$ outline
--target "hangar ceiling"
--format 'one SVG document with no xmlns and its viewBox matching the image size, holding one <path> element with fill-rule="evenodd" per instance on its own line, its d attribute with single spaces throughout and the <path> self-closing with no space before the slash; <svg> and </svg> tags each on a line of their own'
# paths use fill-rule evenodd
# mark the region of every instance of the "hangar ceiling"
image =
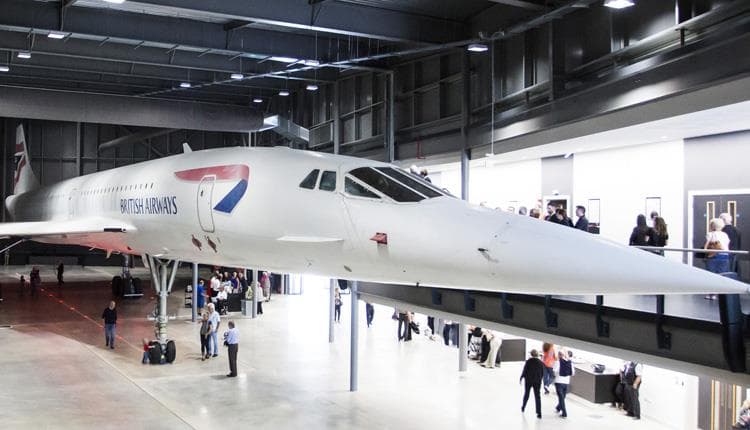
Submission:
<svg viewBox="0 0 750 430">
<path fill-rule="evenodd" d="M 277 114 L 309 130 L 309 149 L 384 159 L 411 159 L 475 148 L 482 157 L 488 144 L 499 153 L 538 144 L 539 131 L 554 137 L 556 128 L 696 90 L 743 76 L 748 60 L 722 61 L 728 53 L 746 51 L 750 45 L 750 3 L 745 0 L 635 0 L 635 7 L 621 10 L 606 8 L 602 0 L 3 0 L 0 13 L 0 86 L 8 97 L 0 116 L 9 117 L 183 129 L 186 124 L 196 130 L 243 132 L 258 130 L 260 116 Z M 258 145 L 293 144 L 270 130 L 242 140 Z M 224 123 L 202 113 L 233 112 Z M 113 103 L 119 106 L 118 115 L 103 115 Z M 192 112 L 189 120 L 178 120 L 184 111 Z M 147 106 L 148 116 L 132 113 Z M 474 43 L 480 50 L 466 51 Z M 32 105 L 48 97 L 49 103 Z"/>
<path fill-rule="evenodd" d="M 400 1 L 349 0 L 343 1 L 298 0 L 256 1 L 236 0 L 214 2 L 183 0 L 130 0 L 120 3 L 97 0 L 73 0 L 51 1 L 5 0 L 0 18 L 0 62 L 10 65 L 10 71 L 0 75 L 0 84 L 26 87 L 64 89 L 79 91 L 236 104 L 246 104 L 259 97 L 269 105 L 282 89 L 297 89 L 310 83 L 334 81 L 343 73 L 368 65 L 383 66 L 376 61 L 349 63 L 353 59 L 468 39 L 477 35 L 471 24 L 477 16 L 490 10 L 498 10 L 510 21 L 548 10 L 537 0 Z M 18 53 L 29 53 L 31 58 L 19 58 Z"/>
</svg>

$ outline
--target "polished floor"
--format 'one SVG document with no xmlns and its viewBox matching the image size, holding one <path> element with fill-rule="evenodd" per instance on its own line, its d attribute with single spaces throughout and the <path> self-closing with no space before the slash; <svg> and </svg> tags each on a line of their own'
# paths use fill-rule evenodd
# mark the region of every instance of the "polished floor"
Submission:
<svg viewBox="0 0 750 430">
<path fill-rule="evenodd" d="M 665 427 L 645 419 L 635 423 L 606 405 L 593 405 L 570 395 L 568 419 L 555 417 L 553 395 L 543 397 L 543 420 L 537 420 L 531 410 L 520 414 L 520 363 L 504 364 L 501 369 L 487 370 L 471 362 L 467 373 L 457 372 L 458 351 L 418 335 L 411 343 L 396 342 L 396 323 L 390 319 L 390 309 L 377 307 L 373 328 L 365 328 L 363 303 L 361 307 L 359 392 L 348 392 L 349 346 L 349 302 L 346 296 L 341 323 L 335 326 L 336 342 L 328 344 L 328 291 L 309 287 L 302 296 L 275 296 L 257 320 L 235 316 L 241 335 L 238 378 L 227 379 L 226 351 L 205 362 L 200 361 L 197 326 L 189 321 L 189 309 L 184 309 L 181 286 L 176 286 L 169 303 L 169 313 L 178 316 L 168 327 L 178 346 L 178 358 L 173 365 L 141 366 L 140 340 L 153 334 L 153 325 L 144 318 L 154 307 L 154 298 L 149 294 L 138 300 L 120 302 L 117 349 L 105 349 L 100 316 L 110 297 L 108 281 L 113 269 L 71 269 L 60 297 L 55 287 L 46 288 L 38 298 L 18 295 L 11 278 L 27 268 L 9 268 L 0 275 L 5 300 L 0 305 L 0 405 L 0 428 L 234 429 L 239 428 L 296 429 L 598 429 L 660 429 Z M 55 273 L 43 271 L 43 279 L 52 283 Z M 102 283 L 71 281 L 79 276 L 87 281 L 102 279 Z"/>
</svg>

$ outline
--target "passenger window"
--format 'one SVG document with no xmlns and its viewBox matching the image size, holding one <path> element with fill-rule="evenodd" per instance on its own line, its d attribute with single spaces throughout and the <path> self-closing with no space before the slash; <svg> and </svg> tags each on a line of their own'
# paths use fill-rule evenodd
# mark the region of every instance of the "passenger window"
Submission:
<svg viewBox="0 0 750 430">
<path fill-rule="evenodd" d="M 321 177 L 319 188 L 320 190 L 329 191 L 335 191 L 336 187 L 336 172 L 332 171 L 324 171 Z"/>
<path fill-rule="evenodd" d="M 345 179 L 345 192 L 353 196 L 380 199 L 378 195 L 368 189 L 364 186 L 356 182 L 347 176 Z"/>
<path fill-rule="evenodd" d="M 404 185 L 377 171 L 368 167 L 351 170 L 350 174 L 376 190 L 388 196 L 397 202 L 418 202 L 425 199 L 425 197 L 415 192 Z"/>
<path fill-rule="evenodd" d="M 317 180 L 319 173 L 319 169 L 315 169 L 308 174 L 299 185 L 301 188 L 310 189 L 314 189 L 317 182 Z"/>
</svg>

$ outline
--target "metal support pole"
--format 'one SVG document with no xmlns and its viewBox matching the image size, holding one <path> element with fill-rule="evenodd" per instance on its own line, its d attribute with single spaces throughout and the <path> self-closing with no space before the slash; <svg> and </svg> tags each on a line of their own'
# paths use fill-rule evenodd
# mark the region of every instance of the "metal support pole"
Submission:
<svg viewBox="0 0 750 430">
<path fill-rule="evenodd" d="M 462 140 L 461 161 L 461 198 L 468 201 L 469 193 L 469 132 L 471 112 L 470 109 L 470 61 L 468 51 L 464 54 L 462 65 L 462 83 L 463 87 L 462 102 L 462 121 L 461 136 Z"/>
<path fill-rule="evenodd" d="M 334 321 L 335 289 L 337 282 L 333 277 L 330 281 L 329 290 L 329 343 L 334 343 Z"/>
<path fill-rule="evenodd" d="M 396 157 L 395 150 L 395 105 L 395 90 L 394 73 L 390 72 L 386 74 L 387 86 L 387 109 L 386 113 L 387 117 L 386 132 L 387 132 L 388 158 L 389 162 L 393 163 Z"/>
<path fill-rule="evenodd" d="M 332 106 L 333 128 L 332 132 L 333 148 L 334 154 L 339 154 L 340 149 L 341 137 L 341 125 L 340 104 L 340 81 L 337 80 L 333 86 L 333 101 Z"/>
<path fill-rule="evenodd" d="M 79 121 L 76 125 L 76 168 L 77 176 L 83 176 L 83 165 L 82 161 L 83 155 L 83 140 L 82 136 L 83 130 L 82 125 Z"/>
<path fill-rule="evenodd" d="M 251 270 L 252 275 L 251 278 L 251 284 L 250 288 L 252 289 L 252 306 L 251 317 L 256 319 L 257 315 L 258 299 L 257 276 L 257 270 Z"/>
<path fill-rule="evenodd" d="M 459 344 L 459 372 L 466 372 L 467 368 L 468 359 L 467 354 L 468 332 L 466 324 L 459 323 L 459 333 L 458 338 Z"/>
<path fill-rule="evenodd" d="M 157 318 L 157 340 L 162 344 L 166 343 L 166 329 L 168 320 L 167 313 L 167 291 L 169 263 L 157 262 L 157 266 L 160 273 L 159 300 L 159 314 Z"/>
<path fill-rule="evenodd" d="M 358 301 L 359 297 L 358 286 L 358 281 L 351 281 L 351 329 L 350 352 L 350 392 L 355 392 L 358 388 Z"/>
<path fill-rule="evenodd" d="M 197 292 L 198 280 L 198 263 L 193 262 L 192 267 L 192 304 L 191 321 L 196 323 L 197 315 L 197 310 L 198 296 Z"/>
</svg>

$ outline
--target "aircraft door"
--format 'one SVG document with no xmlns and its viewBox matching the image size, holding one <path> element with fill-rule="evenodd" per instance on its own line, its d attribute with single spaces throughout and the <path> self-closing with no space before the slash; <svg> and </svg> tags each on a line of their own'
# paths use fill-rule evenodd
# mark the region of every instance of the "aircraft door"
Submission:
<svg viewBox="0 0 750 430">
<path fill-rule="evenodd" d="M 197 193 L 197 212 L 200 225 L 204 232 L 214 232 L 214 226 L 212 210 L 212 196 L 215 180 L 215 176 L 206 176 L 200 182 Z"/>
<path fill-rule="evenodd" d="M 68 197 L 68 214 L 70 219 L 74 218 L 76 215 L 76 211 L 77 213 L 76 207 L 78 200 L 78 190 L 76 189 L 72 189 Z"/>
</svg>

